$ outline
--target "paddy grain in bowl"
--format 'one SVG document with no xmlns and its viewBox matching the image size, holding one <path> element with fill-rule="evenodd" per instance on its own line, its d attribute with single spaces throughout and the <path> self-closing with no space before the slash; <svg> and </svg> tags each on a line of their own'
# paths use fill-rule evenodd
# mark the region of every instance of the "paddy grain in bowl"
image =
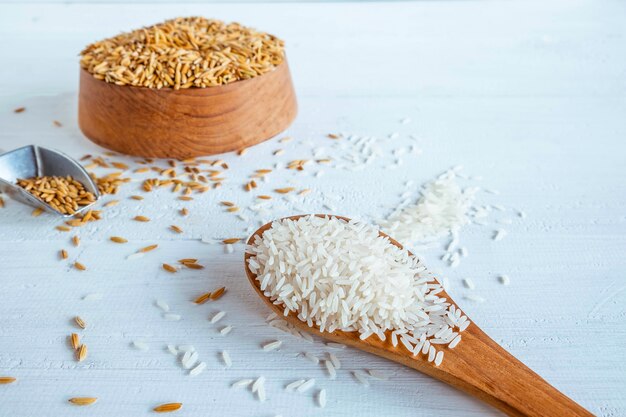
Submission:
<svg viewBox="0 0 626 417">
<path fill-rule="evenodd" d="M 89 45 L 82 53 L 80 76 L 79 109 L 79 126 L 87 137 L 101 146 L 126 154 L 148 157 L 165 157 L 182 159 L 243 149 L 273 137 L 287 128 L 295 118 L 297 111 L 296 98 L 282 41 L 272 35 L 238 25 L 200 18 L 178 18 Z"/>
</svg>

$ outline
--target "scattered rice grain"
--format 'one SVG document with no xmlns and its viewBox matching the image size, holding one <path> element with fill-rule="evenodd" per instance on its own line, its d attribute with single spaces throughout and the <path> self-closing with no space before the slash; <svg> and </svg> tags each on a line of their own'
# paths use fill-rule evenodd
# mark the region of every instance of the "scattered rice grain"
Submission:
<svg viewBox="0 0 626 417">
<path fill-rule="evenodd" d="M 222 359 L 226 367 L 229 368 L 232 366 L 232 361 L 229 353 L 225 350 L 221 352 Z"/>
<path fill-rule="evenodd" d="M 282 341 L 273 341 L 262 346 L 263 351 L 267 352 L 271 351 L 276 350 L 282 345 Z"/>
<path fill-rule="evenodd" d="M 160 413 L 173 412 L 178 410 L 182 407 L 182 403 L 166 403 L 155 407 L 153 410 L 155 412 Z"/>
<path fill-rule="evenodd" d="M 98 398 L 94 397 L 74 397 L 67 400 L 71 403 L 78 406 L 85 406 L 90 405 L 96 402 Z"/>
</svg>

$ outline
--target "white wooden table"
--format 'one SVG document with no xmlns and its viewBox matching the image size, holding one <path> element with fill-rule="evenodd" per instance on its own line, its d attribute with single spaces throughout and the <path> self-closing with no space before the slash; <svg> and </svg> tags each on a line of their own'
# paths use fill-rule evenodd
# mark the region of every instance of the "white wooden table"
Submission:
<svg viewBox="0 0 626 417">
<path fill-rule="evenodd" d="M 312 146 L 328 146 L 324 133 L 340 131 L 382 137 L 398 131 L 400 138 L 380 140 L 384 151 L 414 135 L 424 153 L 405 158 L 404 164 L 392 171 L 382 162 L 358 172 L 327 168 L 323 178 L 278 171 L 266 189 L 293 181 L 336 198 L 337 213 L 368 218 L 383 217 L 398 201 L 408 179 L 419 185 L 455 164 L 463 164 L 467 173 L 485 178 L 471 184 L 499 190 L 500 195 L 480 194 L 478 204 L 502 204 L 507 210 L 492 217 L 488 227 L 468 226 L 460 234 L 471 255 L 455 270 L 441 265 L 438 249 L 423 252 L 429 263 L 449 277 L 452 294 L 491 336 L 545 378 L 598 416 L 626 416 L 626 24 L 626 3 L 617 1 L 533 2 L 440 2 L 341 4 L 141 4 L 0 4 L 1 67 L 0 72 L 0 148 L 7 150 L 31 143 L 57 148 L 77 157 L 102 152 L 81 135 L 76 120 L 78 53 L 88 42 L 177 15 L 202 15 L 241 21 L 285 38 L 300 103 L 300 115 L 288 133 L 297 140 L 283 146 L 275 140 L 256 147 L 243 157 L 223 155 L 231 166 L 228 183 L 187 204 L 192 214 L 183 220 L 175 211 L 183 205 L 164 191 L 147 195 L 142 204 L 127 197 L 138 192 L 138 181 L 121 189 L 121 204 L 106 211 L 106 219 L 80 230 L 81 247 L 72 248 L 69 234 L 53 229 L 61 221 L 50 215 L 30 217 L 31 209 L 9 200 L 0 212 L 0 374 L 16 376 L 19 382 L 0 387 L 0 416 L 146 416 L 157 403 L 183 401 L 182 416 L 289 416 L 333 415 L 338 416 L 496 416 L 498 412 L 426 376 L 358 351 L 338 351 L 343 366 L 336 380 L 328 380 L 322 368 L 297 355 L 305 350 L 321 355 L 329 349 L 321 343 L 309 344 L 265 325 L 266 308 L 250 289 L 243 272 L 241 248 L 226 256 L 221 246 L 202 243 L 199 238 L 241 236 L 248 225 L 215 204 L 230 199 L 246 207 L 253 199 L 240 188 L 250 170 L 274 164 L 273 150 L 285 147 L 284 162 L 309 154 Z M 191 379 L 164 349 L 166 343 L 194 345 L 209 367 L 202 375 Z M 304 395 L 284 392 L 283 386 L 294 379 L 314 377 L 328 391 L 328 408 L 317 409 L 311 392 Z M 76 363 L 65 339 L 75 329 L 70 320 L 79 313 L 90 325 L 82 334 L 91 351 L 87 361 Z M 261 404 L 247 391 L 228 388 L 234 380 L 266 376 L 269 400 Z M 349 371 L 376 368 L 394 375 L 389 381 L 373 381 L 369 388 L 356 384 Z M 195 256 L 207 269 L 166 274 L 159 263 Z M 189 302 L 200 292 L 226 285 L 229 293 L 219 302 L 198 306 Z M 223 338 L 207 318 L 220 308 L 228 313 L 219 325 L 234 325 L 233 333 Z M 57 258 L 62 247 L 90 268 L 82 274 Z M 183 320 L 166 322 L 153 302 L 163 298 Z M 98 404 L 82 410 L 66 403 L 71 396 L 98 396 Z M 159 250 L 133 261 L 124 259 L 137 248 L 158 242 Z M 279 352 L 263 353 L 259 344 L 276 338 L 285 341 Z M 329 211 L 314 197 L 302 204 L 307 211 Z M 225 370 L 217 354 L 227 348 L 235 364 Z M 502 226 L 510 232 L 503 241 L 491 241 L 492 231 Z M 123 235 L 131 241 L 124 246 L 108 242 L 109 235 Z M 131 348 L 133 340 L 144 340 L 151 348 L 146 353 Z M 138 213 L 154 218 L 148 225 L 130 221 Z M 502 286 L 495 277 L 503 272 L 511 277 L 511 286 Z M 484 304 L 462 299 L 470 292 L 485 297 Z M 469 276 L 478 287 L 469 292 L 461 282 Z M 178 223 L 186 232 L 177 236 L 166 228 Z M 102 293 L 101 301 L 81 300 L 88 293 Z M 495 219 L 513 218 L 513 225 L 500 226 Z M 526 220 L 516 217 L 516 209 L 528 213 Z M 257 225 L 254 213 L 246 212 L 252 226 Z M 28 108 L 23 114 L 12 113 L 20 105 Z"/>
</svg>

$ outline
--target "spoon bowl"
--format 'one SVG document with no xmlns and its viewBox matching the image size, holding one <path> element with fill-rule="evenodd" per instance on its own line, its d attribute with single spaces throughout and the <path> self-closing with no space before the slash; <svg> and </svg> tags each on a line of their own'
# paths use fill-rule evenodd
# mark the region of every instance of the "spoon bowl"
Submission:
<svg viewBox="0 0 626 417">
<path fill-rule="evenodd" d="M 285 316 L 283 306 L 275 304 L 263 293 L 256 275 L 249 269 L 248 262 L 252 255 L 246 251 L 244 258 L 246 275 L 257 293 L 274 312 L 296 328 L 316 335 L 330 341 L 347 345 L 385 358 L 422 372 L 449 384 L 497 408 L 510 416 L 554 417 L 571 416 L 593 416 L 592 414 L 556 389 L 514 357 L 490 338 L 473 321 L 462 334 L 462 341 L 455 348 L 437 347 L 445 352 L 443 362 L 438 366 L 428 361 L 425 355 L 419 354 L 415 356 L 400 344 L 394 348 L 388 336 L 384 342 L 373 335 L 364 340 L 359 339 L 359 332 L 346 332 L 339 330 L 332 332 L 322 332 L 316 327 L 311 327 L 299 319 L 291 312 Z M 271 221 L 258 229 L 249 239 L 247 243 L 253 245 L 256 236 L 260 236 L 273 225 Z M 444 290 L 437 295 L 457 307 L 459 307 Z M 389 238 L 390 243 L 403 250 L 403 245 L 380 231 L 380 236 Z M 347 221 L 351 220 L 345 217 L 326 214 L 317 214 L 318 217 L 332 217 Z M 284 219 L 296 220 L 307 215 L 285 217 Z"/>
<path fill-rule="evenodd" d="M 35 145 L 28 145 L 0 155 L 0 192 L 5 193 L 16 201 L 68 218 L 90 209 L 100 197 L 100 193 L 96 184 L 89 174 L 81 164 L 67 155 L 58 151 Z M 56 210 L 52 205 L 36 197 L 17 184 L 19 178 L 31 178 L 41 176 L 58 176 L 63 177 L 70 176 L 84 186 L 86 190 L 94 195 L 95 200 L 89 204 L 80 207 L 72 214 L 64 214 Z"/>
</svg>

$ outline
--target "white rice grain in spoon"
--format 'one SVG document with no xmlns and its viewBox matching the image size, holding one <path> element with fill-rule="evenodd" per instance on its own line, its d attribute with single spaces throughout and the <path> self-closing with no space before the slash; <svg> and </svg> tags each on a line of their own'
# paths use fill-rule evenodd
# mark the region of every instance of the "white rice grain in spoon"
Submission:
<svg viewBox="0 0 626 417">
<path fill-rule="evenodd" d="M 374 335 L 384 341 L 387 330 L 396 330 L 401 336 L 402 345 L 412 353 L 421 334 L 428 334 L 428 338 L 434 337 L 429 329 L 445 321 L 452 305 L 438 295 L 442 289 L 432 273 L 425 268 L 420 259 L 393 245 L 372 226 L 355 221 L 348 222 L 334 217 L 321 217 L 305 216 L 295 220 L 284 219 L 275 222 L 260 236 L 255 236 L 253 245 L 246 249 L 249 254 L 248 267 L 255 274 L 260 288 L 271 301 L 283 307 L 286 312 L 294 312 L 300 320 L 324 332 L 337 330 L 358 332 L 362 340 Z M 344 278 L 346 271 L 352 271 L 359 284 L 359 292 L 345 306 L 345 296 L 356 283 Z M 364 304 L 368 307 L 360 314 L 352 307 Z M 345 346 L 330 342 L 326 346 L 340 348 Z M 390 275 L 394 277 L 396 285 L 388 285 Z M 306 268 L 297 259 L 308 259 Z M 324 286 L 311 285 L 312 282 L 323 282 Z M 374 299 L 365 297 L 366 293 L 375 295 Z M 437 340 L 438 344 L 448 343 L 446 340 Z M 275 327 L 284 328 L 283 324 L 275 323 Z M 413 294 L 422 294 L 422 301 Z M 293 332 L 288 326 L 285 331 Z"/>
<path fill-rule="evenodd" d="M 453 349 L 461 340 L 461 335 L 457 335 L 448 345 L 448 347 L 449 349 Z"/>
<path fill-rule="evenodd" d="M 434 360 L 435 367 L 441 365 L 443 359 L 444 353 L 443 351 L 438 351 Z"/>
<path fill-rule="evenodd" d="M 431 345 L 429 349 L 428 356 L 428 362 L 433 362 L 436 356 L 437 352 L 435 348 Z"/>
</svg>

